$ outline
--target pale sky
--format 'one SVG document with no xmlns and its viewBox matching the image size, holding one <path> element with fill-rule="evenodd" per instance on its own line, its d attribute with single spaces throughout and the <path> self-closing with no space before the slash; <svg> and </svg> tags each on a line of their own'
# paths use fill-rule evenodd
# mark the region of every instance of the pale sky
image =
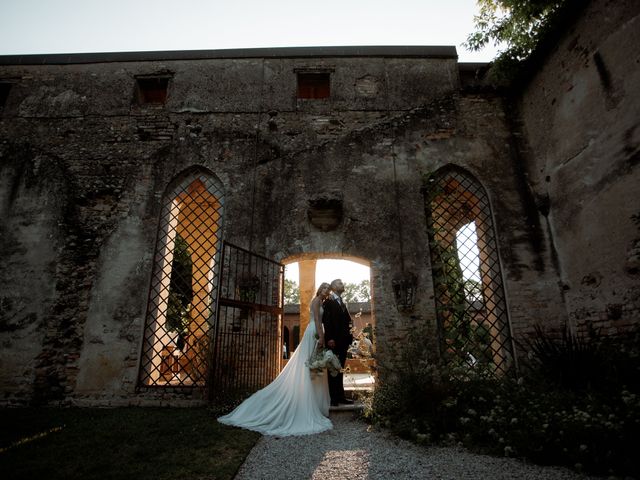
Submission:
<svg viewBox="0 0 640 480">
<path fill-rule="evenodd" d="M 481 52 L 468 52 L 461 45 L 473 28 L 473 17 L 477 10 L 475 0 L 325 0 L 313 2 L 286 0 L 179 0 L 0 0 L 0 55 L 20 54 L 214 49 L 306 46 L 393 45 L 455 45 L 461 62 L 489 62 L 496 54 L 496 48 L 489 48 Z"/>
<path fill-rule="evenodd" d="M 316 290 L 322 282 L 330 282 L 338 277 L 345 283 L 359 283 L 363 280 L 370 280 L 370 268 L 366 266 L 353 262 L 345 260 L 321 259 L 316 262 Z M 292 280 L 299 284 L 299 268 L 297 262 L 285 266 L 285 278 Z"/>
<path fill-rule="evenodd" d="M 462 278 L 480 281 L 480 262 L 476 226 L 475 222 L 471 222 L 464 226 L 457 232 L 456 237 L 457 249 L 463 276 Z"/>
</svg>

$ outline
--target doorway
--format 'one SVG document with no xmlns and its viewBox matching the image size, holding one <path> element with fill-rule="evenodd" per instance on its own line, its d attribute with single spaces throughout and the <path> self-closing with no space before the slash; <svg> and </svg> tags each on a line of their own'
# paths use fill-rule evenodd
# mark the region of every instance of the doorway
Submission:
<svg viewBox="0 0 640 480">
<path fill-rule="evenodd" d="M 375 383 L 373 354 L 375 350 L 375 329 L 376 325 L 372 289 L 370 261 L 361 258 L 337 255 L 333 256 L 325 254 L 309 254 L 284 259 L 285 269 L 285 280 L 283 338 L 289 349 L 289 356 L 294 352 L 308 325 L 310 316 L 309 311 L 310 303 L 321 283 L 340 278 L 346 286 L 342 297 L 349 311 L 353 324 L 352 332 L 354 341 L 349 351 L 345 367 L 344 382 L 346 392 L 371 391 Z M 283 367 L 289 359 L 283 359 Z M 285 327 L 289 337 L 285 336 Z"/>
</svg>

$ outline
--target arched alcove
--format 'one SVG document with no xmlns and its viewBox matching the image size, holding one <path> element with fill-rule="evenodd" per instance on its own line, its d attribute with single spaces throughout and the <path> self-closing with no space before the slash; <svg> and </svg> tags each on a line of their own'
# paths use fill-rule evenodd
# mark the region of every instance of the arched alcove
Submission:
<svg viewBox="0 0 640 480">
<path fill-rule="evenodd" d="M 442 355 L 451 363 L 459 363 L 469 367 L 486 369 L 494 373 L 506 373 L 513 365 L 514 360 L 512 340 L 496 238 L 489 199 L 485 189 L 475 177 L 464 169 L 454 166 L 445 166 L 430 176 L 425 187 L 425 202 L 438 327 Z"/>
<path fill-rule="evenodd" d="M 326 260 L 338 260 L 355 263 L 367 268 L 368 274 L 370 298 L 368 302 L 358 303 L 345 302 L 350 312 L 353 323 L 353 332 L 355 343 L 349 354 L 346 365 L 347 369 L 344 378 L 345 390 L 349 391 L 372 388 L 374 380 L 373 375 L 374 360 L 371 355 L 375 349 L 375 314 L 372 279 L 373 279 L 372 264 L 368 259 L 357 256 L 332 252 L 307 252 L 292 255 L 282 260 L 285 267 L 294 263 L 298 264 L 298 283 L 300 291 L 299 300 L 299 310 L 292 311 L 290 315 L 285 315 L 287 321 L 293 336 L 291 353 L 297 344 L 295 334 L 297 329 L 301 338 L 310 320 L 310 303 L 316 292 L 316 289 L 322 281 L 329 282 L 337 278 L 345 279 L 345 272 L 341 272 L 339 268 L 335 270 L 326 278 L 317 278 L 316 271 L 319 262 Z M 359 348 L 355 347 L 359 343 Z"/>
<path fill-rule="evenodd" d="M 352 262 L 371 268 L 371 262 L 364 258 L 352 255 L 338 253 L 324 252 L 306 252 L 292 255 L 281 260 L 285 266 L 294 263 L 298 263 L 299 267 L 300 309 L 301 323 L 300 321 L 301 336 L 308 323 L 309 317 L 308 309 L 311 300 L 315 294 L 316 290 L 316 265 L 318 260 L 342 260 Z M 328 278 L 323 281 L 331 282 L 334 278 Z M 339 278 L 340 274 L 337 272 L 335 278 Z"/>
<path fill-rule="evenodd" d="M 221 182 L 212 173 L 201 168 L 194 168 L 181 173 L 171 182 L 164 195 L 159 224 L 140 361 L 139 386 L 204 386 L 207 373 L 211 323 L 210 319 L 214 312 L 215 288 L 217 281 L 217 259 L 220 248 L 220 236 L 223 213 L 224 195 Z"/>
</svg>

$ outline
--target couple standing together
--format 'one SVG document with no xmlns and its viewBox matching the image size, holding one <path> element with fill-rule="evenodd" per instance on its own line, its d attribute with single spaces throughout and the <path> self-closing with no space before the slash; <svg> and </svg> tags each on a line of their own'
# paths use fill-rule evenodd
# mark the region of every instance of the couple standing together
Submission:
<svg viewBox="0 0 640 480">
<path fill-rule="evenodd" d="M 329 413 L 329 405 L 335 406 L 341 403 L 353 403 L 345 398 L 342 372 L 335 376 L 328 375 L 326 369 L 320 374 L 313 374 L 306 364 L 316 347 L 325 346 L 333 351 L 344 368 L 348 348 L 352 341 L 351 329 L 352 321 L 346 306 L 341 298 L 344 288 L 342 281 L 337 279 L 330 284 L 322 283 L 310 305 L 310 322 L 297 349 L 293 353 L 287 364 L 274 381 L 248 398 L 229 414 L 218 419 L 221 423 L 245 428 L 269 435 L 285 436 L 314 434 L 331 429 L 332 424 L 328 417 Z"/>
</svg>

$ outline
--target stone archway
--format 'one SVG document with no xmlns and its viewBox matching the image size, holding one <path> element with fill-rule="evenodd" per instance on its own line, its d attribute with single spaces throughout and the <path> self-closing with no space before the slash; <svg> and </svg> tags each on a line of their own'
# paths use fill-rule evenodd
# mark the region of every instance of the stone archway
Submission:
<svg viewBox="0 0 640 480">
<path fill-rule="evenodd" d="M 299 264 L 300 308 L 300 326 L 302 335 L 309 321 L 309 310 L 310 302 L 315 294 L 316 265 L 318 260 L 332 259 L 350 261 L 371 268 L 371 261 L 357 256 L 322 252 L 324 253 L 305 253 L 290 256 L 280 261 L 286 265 L 296 262 Z M 334 279 L 327 279 L 329 282 Z"/>
<path fill-rule="evenodd" d="M 373 381 L 374 361 L 371 355 L 375 347 L 375 310 L 373 302 L 373 285 L 369 284 L 371 296 L 369 302 L 359 303 L 352 303 L 348 305 L 353 322 L 354 330 L 354 340 L 360 342 L 361 350 L 355 349 L 347 360 L 345 378 L 345 390 L 372 389 Z M 343 278 L 339 270 L 335 270 L 335 275 L 316 281 L 316 268 L 321 260 L 338 260 L 355 263 L 365 267 L 370 271 L 367 279 L 371 283 L 374 276 L 372 270 L 372 262 L 364 258 L 352 255 L 322 252 L 323 253 L 306 253 L 293 255 L 282 260 L 285 266 L 296 262 L 298 266 L 298 281 L 300 292 L 300 306 L 292 314 L 299 323 L 290 325 L 290 331 L 299 332 L 300 339 L 309 323 L 310 317 L 310 303 L 316 292 L 317 283 L 321 281 L 331 282 L 334 278 Z M 295 337 L 292 342 L 291 353 L 295 347 Z M 283 366 L 287 363 L 284 359 Z"/>
</svg>

